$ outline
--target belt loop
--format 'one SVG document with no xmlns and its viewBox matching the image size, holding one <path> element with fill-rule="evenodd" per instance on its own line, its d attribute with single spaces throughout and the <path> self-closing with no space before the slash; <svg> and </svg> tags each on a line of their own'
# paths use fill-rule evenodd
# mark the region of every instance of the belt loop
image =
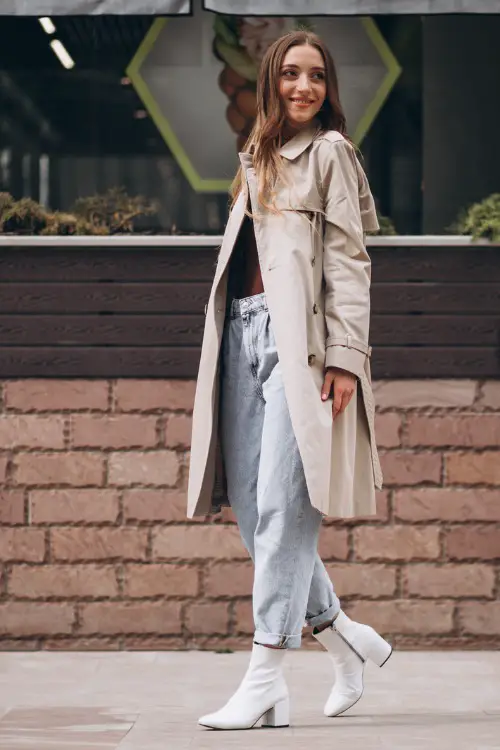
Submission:
<svg viewBox="0 0 500 750">
<path fill-rule="evenodd" d="M 350 334 L 347 334 L 346 336 L 347 348 L 351 348 L 351 338 L 352 338 Z"/>
</svg>

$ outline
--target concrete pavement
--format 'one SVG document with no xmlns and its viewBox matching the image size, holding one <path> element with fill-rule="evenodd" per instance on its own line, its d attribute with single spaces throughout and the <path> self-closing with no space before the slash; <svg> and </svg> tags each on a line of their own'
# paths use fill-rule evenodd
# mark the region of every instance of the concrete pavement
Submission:
<svg viewBox="0 0 500 750">
<path fill-rule="evenodd" d="M 205 652 L 158 652 L 0 653 L 0 750 L 200 750 L 295 748 L 366 750 L 500 750 L 500 652 L 396 652 L 382 670 L 367 665 L 364 698 L 342 718 L 326 719 L 321 711 L 331 684 L 329 659 L 323 653 L 306 651 L 289 653 L 285 667 L 292 697 L 292 725 L 289 729 L 216 732 L 198 727 L 197 716 L 220 707 L 240 680 L 248 661 L 248 653 L 220 654 Z"/>
</svg>

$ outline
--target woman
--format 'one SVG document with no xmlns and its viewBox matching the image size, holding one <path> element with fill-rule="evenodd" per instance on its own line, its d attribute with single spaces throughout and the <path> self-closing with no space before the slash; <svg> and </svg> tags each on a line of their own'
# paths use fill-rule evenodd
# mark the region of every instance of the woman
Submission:
<svg viewBox="0 0 500 750">
<path fill-rule="evenodd" d="M 317 35 L 301 31 L 284 35 L 269 48 L 262 63 L 258 88 L 258 115 L 233 186 L 233 205 L 224 236 L 207 311 L 194 414 L 187 515 L 205 514 L 218 505 L 216 494 L 222 478 L 244 542 L 255 564 L 253 607 L 256 631 L 250 665 L 236 693 L 222 709 L 198 720 L 204 726 L 221 729 L 249 729 L 262 718 L 265 726 L 289 725 L 288 693 L 281 666 L 287 648 L 299 648 L 304 620 L 334 660 L 335 684 L 325 707 L 326 716 L 338 716 L 362 697 L 364 663 L 368 657 L 381 667 L 391 653 L 391 646 L 370 627 L 351 621 L 343 611 L 316 548 L 322 516 L 351 517 L 375 513 L 375 489 L 382 481 L 375 442 L 368 346 L 370 263 L 364 244 L 364 231 L 378 229 L 375 209 L 364 172 L 346 135 L 333 59 Z"/>
</svg>

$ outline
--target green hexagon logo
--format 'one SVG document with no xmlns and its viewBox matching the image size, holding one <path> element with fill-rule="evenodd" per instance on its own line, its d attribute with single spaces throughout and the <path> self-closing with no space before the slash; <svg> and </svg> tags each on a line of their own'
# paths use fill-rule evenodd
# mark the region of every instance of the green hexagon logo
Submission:
<svg viewBox="0 0 500 750">
<path fill-rule="evenodd" d="M 372 18 L 342 17 L 322 17 L 306 19 L 275 19 L 222 16 L 198 10 L 190 18 L 156 18 L 127 69 L 127 73 L 143 103 L 192 187 L 196 192 L 227 192 L 238 165 L 237 154 L 251 126 L 255 105 L 255 83 L 259 60 L 267 43 L 297 24 L 307 25 L 319 33 L 333 53 L 337 64 L 342 101 L 353 140 L 360 145 L 400 74 L 401 68 Z"/>
</svg>

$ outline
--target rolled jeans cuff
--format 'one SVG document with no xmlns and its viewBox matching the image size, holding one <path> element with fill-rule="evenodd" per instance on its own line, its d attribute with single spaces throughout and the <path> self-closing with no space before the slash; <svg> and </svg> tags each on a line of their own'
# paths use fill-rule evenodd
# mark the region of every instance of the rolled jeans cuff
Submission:
<svg viewBox="0 0 500 750">
<path fill-rule="evenodd" d="M 331 605 L 328 609 L 321 613 L 312 617 L 306 616 L 306 622 L 308 626 L 312 627 L 316 627 L 326 623 L 332 620 L 336 617 L 340 610 L 338 605 Z"/>
<path fill-rule="evenodd" d="M 301 645 L 301 634 L 284 635 L 272 634 L 257 630 L 254 635 L 254 642 L 260 645 L 277 647 L 290 649 L 293 648 L 298 649 Z"/>
</svg>

